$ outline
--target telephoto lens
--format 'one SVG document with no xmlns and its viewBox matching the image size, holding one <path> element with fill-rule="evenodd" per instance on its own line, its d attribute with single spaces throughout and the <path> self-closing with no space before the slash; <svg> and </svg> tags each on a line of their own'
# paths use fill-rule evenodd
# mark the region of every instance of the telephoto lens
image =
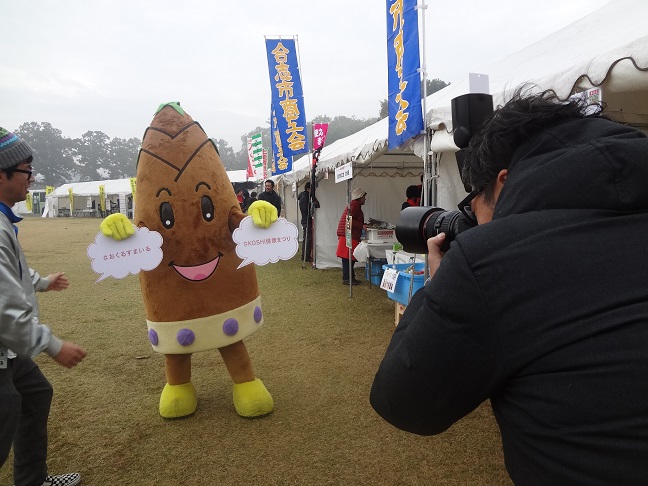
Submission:
<svg viewBox="0 0 648 486">
<path fill-rule="evenodd" d="M 474 226 L 459 210 L 449 211 L 441 208 L 421 206 L 411 206 L 401 211 L 400 218 L 395 231 L 397 240 L 402 244 L 405 251 L 410 253 L 423 254 L 428 254 L 427 240 L 440 233 L 445 233 L 446 237 L 441 250 L 447 251 L 452 241 L 462 232 Z"/>
</svg>

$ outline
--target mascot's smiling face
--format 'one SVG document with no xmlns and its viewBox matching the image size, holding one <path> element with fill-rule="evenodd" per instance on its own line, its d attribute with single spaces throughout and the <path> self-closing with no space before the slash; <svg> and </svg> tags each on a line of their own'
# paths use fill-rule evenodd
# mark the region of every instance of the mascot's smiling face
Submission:
<svg viewBox="0 0 648 486">
<path fill-rule="evenodd" d="M 224 259 L 237 260 L 231 264 L 238 265 L 240 261 L 236 256 L 229 226 L 230 212 L 239 206 L 230 182 L 214 144 L 206 135 L 198 123 L 194 121 L 176 104 L 166 104 L 161 107 L 144 136 L 137 167 L 136 210 L 135 221 L 138 226 L 144 226 L 161 234 L 163 238 L 163 260 L 157 270 L 162 273 L 165 269 L 186 282 L 202 282 L 214 275 Z"/>
</svg>

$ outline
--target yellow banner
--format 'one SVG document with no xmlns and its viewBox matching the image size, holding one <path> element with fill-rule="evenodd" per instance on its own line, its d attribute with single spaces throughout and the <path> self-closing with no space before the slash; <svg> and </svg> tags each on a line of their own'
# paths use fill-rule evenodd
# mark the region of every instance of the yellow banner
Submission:
<svg viewBox="0 0 648 486">
<path fill-rule="evenodd" d="M 33 209 L 32 199 L 32 195 L 31 193 L 27 193 L 25 201 L 27 210 L 31 213 Z"/>
<path fill-rule="evenodd" d="M 99 185 L 100 208 L 101 212 L 105 212 L 106 208 L 105 191 L 105 186 L 103 185 Z"/>
<path fill-rule="evenodd" d="M 70 203 L 70 215 L 71 217 L 74 212 L 74 197 L 73 190 L 72 188 L 68 188 L 69 197 Z"/>
<path fill-rule="evenodd" d="M 132 193 L 133 202 L 135 200 L 136 188 L 136 178 L 134 177 L 132 178 L 130 178 L 130 181 Z"/>
<path fill-rule="evenodd" d="M 55 188 L 52 186 L 46 186 L 45 192 L 46 190 L 46 196 L 50 194 L 50 193 L 54 191 Z"/>
</svg>

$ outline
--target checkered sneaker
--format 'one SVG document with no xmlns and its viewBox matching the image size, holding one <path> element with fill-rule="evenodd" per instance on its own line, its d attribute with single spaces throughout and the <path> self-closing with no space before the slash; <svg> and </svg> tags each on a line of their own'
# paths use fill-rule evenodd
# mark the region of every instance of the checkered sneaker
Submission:
<svg viewBox="0 0 648 486">
<path fill-rule="evenodd" d="M 79 485 L 81 481 L 81 476 L 77 473 L 70 473 L 66 474 L 53 476 L 47 476 L 44 481 L 42 486 L 72 486 Z"/>
</svg>

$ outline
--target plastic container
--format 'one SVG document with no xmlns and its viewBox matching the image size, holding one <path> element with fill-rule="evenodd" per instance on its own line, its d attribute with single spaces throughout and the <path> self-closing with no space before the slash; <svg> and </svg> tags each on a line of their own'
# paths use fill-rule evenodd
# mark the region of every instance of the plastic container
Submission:
<svg viewBox="0 0 648 486">
<path fill-rule="evenodd" d="M 365 268 L 365 276 L 366 280 L 370 281 L 372 285 L 380 286 L 382 280 L 383 272 L 383 268 L 387 263 L 387 258 L 376 258 L 371 261 L 371 265 L 368 259 Z"/>
<path fill-rule="evenodd" d="M 394 229 L 367 228 L 366 233 L 367 243 L 382 243 L 380 244 L 389 243 L 397 243 Z"/>
<path fill-rule="evenodd" d="M 410 291 L 410 284 L 412 280 L 412 273 L 405 273 L 405 270 L 411 266 L 411 263 L 402 264 L 383 265 L 383 269 L 392 268 L 399 270 L 399 273 L 393 293 L 388 291 L 387 292 L 388 298 L 407 306 L 411 297 L 409 293 Z M 423 273 L 413 275 L 412 296 L 418 290 L 424 286 L 424 281 L 425 277 Z M 413 271 L 424 271 L 425 266 L 424 263 L 416 263 Z"/>
</svg>

